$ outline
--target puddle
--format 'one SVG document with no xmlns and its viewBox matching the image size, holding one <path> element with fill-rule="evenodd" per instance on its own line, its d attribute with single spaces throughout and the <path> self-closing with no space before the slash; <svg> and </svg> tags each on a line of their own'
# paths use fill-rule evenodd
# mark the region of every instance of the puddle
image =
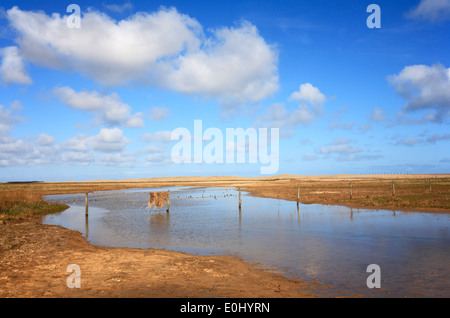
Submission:
<svg viewBox="0 0 450 318">
<path fill-rule="evenodd" d="M 314 204 L 297 206 L 296 202 L 247 196 L 242 191 L 242 207 L 239 211 L 238 192 L 230 188 L 213 188 L 201 189 L 185 187 L 156 189 L 137 189 L 97 192 L 89 194 L 88 218 L 86 214 L 84 194 L 47 196 L 47 200 L 54 200 L 68 204 L 70 208 L 61 213 L 44 216 L 42 223 L 59 225 L 81 232 L 91 244 L 112 247 L 154 248 L 180 251 L 200 255 L 216 254 L 237 256 L 248 262 L 279 271 L 287 276 L 298 277 L 307 281 L 320 280 L 324 286 L 333 286 L 332 290 L 325 288 L 327 296 L 398 297 L 450 297 L 450 245 L 450 214 L 441 214 L 360 209 Z M 149 192 L 170 190 L 170 210 L 168 214 L 165 207 L 148 209 Z M 369 289 L 365 283 L 370 274 L 366 272 L 368 264 L 378 264 L 381 270 L 381 289 Z"/>
</svg>

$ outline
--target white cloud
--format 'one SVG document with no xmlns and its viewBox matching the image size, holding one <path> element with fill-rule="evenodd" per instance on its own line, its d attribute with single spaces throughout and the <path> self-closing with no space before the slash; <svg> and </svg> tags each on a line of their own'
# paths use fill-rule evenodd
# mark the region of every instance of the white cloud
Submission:
<svg viewBox="0 0 450 318">
<path fill-rule="evenodd" d="M 153 107 L 151 110 L 150 118 L 153 120 L 159 121 L 164 119 L 168 117 L 169 116 L 171 112 L 169 108 L 161 107 Z"/>
<path fill-rule="evenodd" d="M 148 133 L 141 136 L 141 139 L 146 142 L 162 142 L 167 143 L 172 142 L 171 135 L 172 135 L 172 131 L 159 131 L 153 134 Z"/>
<path fill-rule="evenodd" d="M 440 64 L 436 64 L 432 66 L 422 65 L 414 65 L 405 67 L 399 74 L 392 75 L 388 77 L 388 81 L 403 98 L 407 101 L 403 108 L 407 112 L 412 112 L 422 110 L 428 110 L 432 112 L 427 114 L 422 118 L 429 121 L 442 122 L 450 115 L 450 68 L 447 68 Z"/>
<path fill-rule="evenodd" d="M 242 102 L 257 102 L 274 94 L 279 89 L 277 69 L 278 55 L 275 49 L 266 43 L 259 34 L 256 27 L 247 22 L 243 22 L 238 28 L 223 28 L 212 31 L 213 36 L 205 41 L 200 49 L 188 53 L 179 57 L 169 68 L 166 64 L 167 77 L 165 79 L 165 86 L 182 93 L 191 94 L 199 94 L 228 101 L 228 100 Z"/>
<path fill-rule="evenodd" d="M 216 98 L 224 102 L 256 102 L 268 97 L 278 90 L 278 52 L 260 36 L 256 27 L 247 22 L 233 28 L 224 27 L 214 30 L 208 30 L 210 36 L 205 35 L 202 26 L 195 20 L 186 15 L 178 13 L 176 9 L 163 8 L 153 13 L 140 12 L 131 16 L 125 20 L 115 21 L 105 14 L 91 10 L 83 14 L 80 29 L 68 29 L 66 25 L 66 16 L 26 11 L 14 7 L 6 12 L 10 24 L 18 33 L 18 43 L 22 56 L 36 64 L 63 70 L 79 72 L 101 83 L 109 85 L 118 85 L 133 81 L 146 85 L 152 85 L 186 94 L 199 95 L 210 98 Z"/>
<path fill-rule="evenodd" d="M 134 7 L 134 5 L 132 3 L 128 2 L 125 3 L 121 5 L 115 4 L 104 4 L 105 9 L 116 13 L 122 13 L 128 10 L 132 10 Z"/>
<path fill-rule="evenodd" d="M 372 129 L 372 126 L 370 125 L 360 124 L 358 128 L 361 131 L 368 131 Z"/>
<path fill-rule="evenodd" d="M 170 154 L 160 153 L 152 153 L 154 154 L 150 154 L 146 157 L 147 163 L 147 164 L 151 165 L 158 164 L 165 164 L 172 163 L 172 158 Z"/>
<path fill-rule="evenodd" d="M 86 152 L 73 151 L 69 151 L 67 152 L 63 152 L 61 156 L 61 160 L 64 162 L 74 162 L 78 163 L 82 165 L 86 165 L 87 164 L 95 161 L 95 155 L 92 151 Z"/>
<path fill-rule="evenodd" d="M 314 114 L 309 111 L 306 107 L 300 107 L 297 109 L 291 111 L 287 110 L 283 103 L 276 103 L 269 106 L 266 110 L 264 114 L 260 117 L 259 121 L 264 122 L 266 127 L 276 127 L 278 128 L 295 127 L 299 124 L 307 123 L 311 122 L 315 118 Z"/>
<path fill-rule="evenodd" d="M 450 134 L 446 133 L 447 134 L 435 134 L 427 138 L 427 141 L 431 143 L 434 143 L 438 141 L 446 140 L 450 140 Z"/>
<path fill-rule="evenodd" d="M 131 107 L 121 101 L 120 97 L 115 93 L 108 95 L 103 95 L 95 91 L 88 91 L 76 92 L 69 87 L 58 87 L 53 90 L 55 95 L 64 103 L 75 109 L 97 113 L 99 116 L 99 120 L 110 125 L 122 125 L 130 127 L 143 127 L 144 125 L 142 112 L 131 115 Z"/>
<path fill-rule="evenodd" d="M 67 69 L 73 71 L 80 71 L 102 83 L 113 85 L 122 84 L 132 79 L 141 78 L 154 67 L 155 63 L 160 59 L 170 57 L 178 54 L 188 47 L 199 46 L 198 34 L 202 31 L 197 21 L 179 13 L 174 9 L 162 9 L 152 14 L 144 13 L 138 13 L 125 20 L 115 21 L 105 14 L 91 10 L 83 14 L 80 29 L 67 29 L 66 20 L 67 16 L 61 16 L 55 13 L 50 16 L 41 11 L 37 12 L 23 11 L 15 6 L 7 12 L 9 23 L 19 34 L 18 43 L 25 57 L 34 63 L 61 69 Z"/>
<path fill-rule="evenodd" d="M 79 134 L 63 142 L 61 146 L 64 151 L 71 152 L 88 152 L 92 150 L 103 152 L 121 152 L 130 141 L 130 140 L 125 137 L 122 130 L 118 128 L 109 129 L 107 128 L 102 128 L 98 134 L 94 136 L 89 136 L 85 134 Z"/>
<path fill-rule="evenodd" d="M 367 153 L 362 149 L 358 147 L 351 145 L 353 141 L 349 139 L 343 138 L 336 138 L 329 145 L 323 146 L 316 150 L 316 153 L 324 155 L 324 158 L 328 158 L 330 156 L 334 156 L 336 161 L 342 162 L 351 161 L 376 160 L 384 157 L 380 154 L 375 154 Z"/>
<path fill-rule="evenodd" d="M 48 134 L 43 133 L 39 135 L 37 140 L 39 145 L 42 146 L 49 146 L 53 145 L 56 141 L 56 139 Z"/>
<path fill-rule="evenodd" d="M 433 22 L 443 20 L 450 18 L 450 0 L 421 0 L 418 6 L 414 8 L 407 13 L 407 17 L 414 19 L 424 20 L 428 20 Z"/>
<path fill-rule="evenodd" d="M 283 103 L 275 103 L 269 106 L 261 116 L 256 121 L 254 125 L 268 127 L 275 127 L 283 129 L 280 133 L 280 136 L 292 136 L 293 132 L 287 128 L 294 128 L 302 124 L 307 124 L 314 121 L 323 114 L 323 106 L 326 100 L 326 96 L 320 92 L 318 88 L 308 83 L 300 85 L 299 91 L 292 93 L 289 99 L 291 100 L 300 101 L 298 108 L 288 111 Z"/>
<path fill-rule="evenodd" d="M 317 113 L 321 114 L 323 110 L 322 108 L 324 103 L 326 100 L 326 96 L 320 92 L 318 88 L 309 83 L 305 83 L 300 85 L 299 91 L 297 91 L 291 94 L 290 99 L 291 100 L 301 101 L 305 101 L 311 104 L 314 108 Z"/>
<path fill-rule="evenodd" d="M 332 123 L 329 125 L 329 129 L 332 130 L 339 129 L 348 130 L 352 130 L 355 124 L 354 122 L 351 122 L 347 123 Z"/>
<path fill-rule="evenodd" d="M 35 140 L 18 139 L 10 136 L 4 136 L 0 138 L 0 166 L 33 166 L 45 164 L 53 164 L 59 160 L 59 147 L 54 145 L 42 145 L 38 143 L 36 145 Z"/>
<path fill-rule="evenodd" d="M 319 153 L 328 155 L 329 154 L 333 154 L 335 153 L 340 154 L 349 154 L 362 152 L 362 149 L 359 148 L 354 146 L 350 145 L 351 140 L 345 139 L 341 139 L 337 138 L 339 139 L 334 139 L 334 140 L 331 145 L 326 146 L 322 146 L 319 150 Z"/>
<path fill-rule="evenodd" d="M 395 144 L 396 145 L 400 145 L 413 146 L 415 145 L 423 142 L 422 140 L 415 138 L 402 138 L 404 139 L 397 140 Z"/>
<path fill-rule="evenodd" d="M 70 138 L 62 143 L 62 147 L 64 150 L 76 152 L 84 152 L 89 150 L 88 139 L 88 135 L 84 134 L 79 134 L 74 137 Z"/>
<path fill-rule="evenodd" d="M 319 159 L 319 156 L 315 154 L 305 154 L 302 156 L 302 160 L 305 161 L 313 161 Z"/>
<path fill-rule="evenodd" d="M 10 104 L 8 108 L 7 108 L 0 104 L 0 137 L 6 136 L 10 132 L 14 125 L 24 120 L 24 119 L 19 113 L 22 108 L 21 102 L 16 100 Z"/>
<path fill-rule="evenodd" d="M 124 136 L 123 131 L 118 128 L 109 129 L 104 127 L 99 133 L 99 134 L 90 138 L 90 143 L 93 149 L 98 151 L 105 152 L 117 152 L 122 151 L 125 147 L 130 141 Z"/>
<path fill-rule="evenodd" d="M 125 153 L 108 153 L 102 155 L 99 160 L 101 165 L 109 166 L 128 167 L 133 166 L 136 162 L 136 158 L 133 154 Z"/>
<path fill-rule="evenodd" d="M 372 154 L 348 154 L 350 155 L 345 155 L 337 157 L 336 160 L 339 161 L 354 161 L 371 160 L 375 160 L 383 158 L 384 156 L 380 154 L 370 155 Z"/>
<path fill-rule="evenodd" d="M 384 113 L 384 112 L 381 108 L 377 107 L 374 107 L 372 114 L 370 115 L 370 119 L 374 122 L 382 122 L 386 120 L 387 118 Z"/>
<path fill-rule="evenodd" d="M 27 85 L 32 84 L 32 81 L 25 69 L 25 64 L 23 59 L 20 53 L 18 48 L 14 46 L 10 46 L 0 50 L 0 56 L 2 57 L 2 61 L 0 67 L 0 77 L 3 82 L 7 84 L 22 84 Z"/>
</svg>

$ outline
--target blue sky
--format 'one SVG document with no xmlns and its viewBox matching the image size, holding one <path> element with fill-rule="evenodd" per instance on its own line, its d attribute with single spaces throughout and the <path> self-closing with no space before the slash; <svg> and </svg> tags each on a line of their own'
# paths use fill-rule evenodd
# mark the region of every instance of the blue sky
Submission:
<svg viewBox="0 0 450 318">
<path fill-rule="evenodd" d="M 194 120 L 202 120 L 203 129 L 218 128 L 225 137 L 226 128 L 279 128 L 279 166 L 275 174 L 317 175 L 322 174 L 410 173 L 448 173 L 450 169 L 450 132 L 448 128 L 450 113 L 450 0 L 378 1 L 351 0 L 347 1 L 109 1 L 1 1 L 0 10 L 0 181 L 36 180 L 49 181 L 140 178 L 175 176 L 261 176 L 261 163 L 174 163 L 171 151 L 178 142 L 170 138 L 172 132 L 181 126 L 194 134 Z M 68 28 L 66 8 L 72 2 L 81 9 L 80 28 Z M 365 20 L 373 13 L 365 11 L 372 2 L 380 7 L 381 28 L 369 28 Z"/>
</svg>

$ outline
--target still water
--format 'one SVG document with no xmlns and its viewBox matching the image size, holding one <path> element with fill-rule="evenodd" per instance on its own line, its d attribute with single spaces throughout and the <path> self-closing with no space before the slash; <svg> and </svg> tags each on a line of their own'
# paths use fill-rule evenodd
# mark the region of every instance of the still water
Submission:
<svg viewBox="0 0 450 318">
<path fill-rule="evenodd" d="M 68 204 L 70 208 L 61 213 L 45 216 L 42 223 L 58 225 L 81 232 L 91 244 L 111 247 L 154 248 L 180 251 L 202 255 L 216 254 L 236 256 L 248 262 L 285 275 L 319 283 L 325 293 L 318 296 L 407 297 L 450 297 L 450 214 L 442 214 L 360 209 L 315 204 L 305 205 L 283 200 L 251 197 L 242 192 L 242 207 L 239 211 L 238 192 L 231 188 L 211 188 L 203 189 L 183 187 L 155 189 L 135 189 L 89 193 L 88 218 L 85 212 L 85 194 L 47 196 L 47 200 L 54 200 Z M 164 208 L 148 208 L 149 192 L 171 190 L 169 214 Z M 365 282 L 372 273 L 365 272 L 369 264 L 378 264 L 381 270 L 381 289 L 369 289 Z"/>
</svg>

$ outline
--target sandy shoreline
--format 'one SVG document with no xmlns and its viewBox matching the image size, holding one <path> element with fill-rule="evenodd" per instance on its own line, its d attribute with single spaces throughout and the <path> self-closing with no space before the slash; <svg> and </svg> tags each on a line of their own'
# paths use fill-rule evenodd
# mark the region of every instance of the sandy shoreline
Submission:
<svg viewBox="0 0 450 318">
<path fill-rule="evenodd" d="M 304 298 L 317 297 L 314 293 L 315 286 L 295 279 L 289 279 L 281 275 L 259 269 L 255 264 L 249 264 L 237 258 L 229 256 L 201 256 L 173 251 L 154 249 L 110 248 L 91 245 L 77 232 L 58 226 L 40 224 L 38 219 L 0 225 L 0 298 L 12 297 L 39 298 L 65 297 L 88 298 L 94 297 L 115 298 L 215 298 L 221 297 L 230 298 Z M 78 264 L 81 270 L 81 288 L 68 289 L 66 281 L 69 275 L 66 268 L 71 264 Z"/>
<path fill-rule="evenodd" d="M 227 297 L 252 298 L 301 298 L 322 296 L 327 297 L 325 293 L 318 293 L 318 285 L 304 282 L 299 279 L 290 279 L 280 274 L 269 272 L 231 256 L 201 256 L 172 251 L 152 249 L 109 248 L 90 245 L 79 233 L 59 226 L 43 225 L 38 218 L 0 224 L 0 297 L 92 297 L 207 298 Z M 188 177 L 111 181 L 104 180 L 79 183 L 70 182 L 60 183 L 38 183 L 27 185 L 3 184 L 0 190 L 11 191 L 20 187 L 46 194 L 81 193 L 94 191 L 173 186 L 218 187 L 239 187 L 253 196 L 276 198 L 293 201 L 297 200 L 297 189 L 301 189 L 300 200 L 303 204 L 314 203 L 343 205 L 356 207 L 431 212 L 450 212 L 448 206 L 450 185 L 448 179 L 450 175 L 443 175 L 387 176 L 317 176 L 313 177 L 279 176 L 272 178 L 247 178 L 227 177 L 193 178 Z M 67 268 L 72 263 L 81 267 L 82 289 L 69 289 L 66 283 L 68 277 Z M 396 197 L 389 197 L 391 180 L 398 182 Z M 418 196 L 422 201 L 412 201 L 413 207 L 394 206 L 409 203 L 403 199 Z M 384 201 L 369 201 L 376 196 L 389 198 L 386 206 L 381 205 Z M 348 198 L 348 182 L 353 182 L 353 199 Z M 429 197 L 422 196 L 427 191 L 431 178 L 433 182 Z M 351 297 L 358 295 L 344 295 Z"/>
</svg>

